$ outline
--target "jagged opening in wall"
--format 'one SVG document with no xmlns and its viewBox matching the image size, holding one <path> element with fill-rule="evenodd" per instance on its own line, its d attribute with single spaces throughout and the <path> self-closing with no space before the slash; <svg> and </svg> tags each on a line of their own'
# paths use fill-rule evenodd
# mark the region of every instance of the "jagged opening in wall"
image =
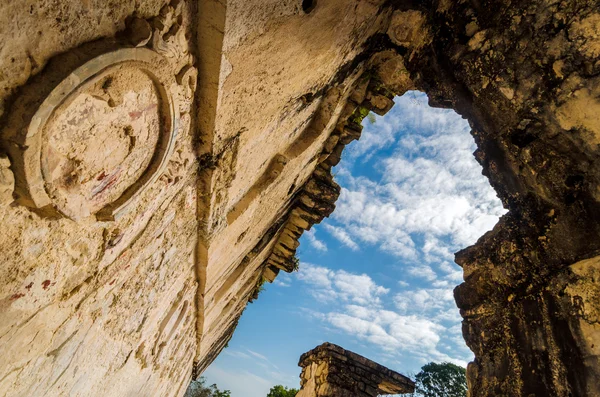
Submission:
<svg viewBox="0 0 600 397">
<path fill-rule="evenodd" d="M 393 354 L 402 354 L 404 362 L 424 360 L 437 362 L 450 361 L 465 366 L 474 357 L 462 338 L 461 319 L 452 291 L 463 279 L 463 271 L 454 261 L 454 253 L 475 243 L 483 234 L 492 229 L 506 211 L 473 155 L 476 148 L 469 123 L 453 110 L 430 107 L 426 93 L 411 90 L 396 98 L 376 109 L 380 103 L 371 90 L 347 120 L 346 130 L 362 129 L 360 140 L 346 147 L 341 162 L 331 169 L 335 179 L 341 186 L 341 193 L 332 216 L 316 229 L 304 243 L 315 247 L 319 244 L 339 245 L 360 255 L 360 251 L 372 252 L 371 266 L 352 265 L 338 270 L 357 275 L 365 273 L 373 284 L 371 302 L 351 303 L 351 308 L 334 311 L 343 322 L 330 321 L 329 326 L 369 344 L 374 352 L 396 346 Z M 354 334 L 350 330 L 365 322 L 378 324 L 377 328 Z M 397 280 L 393 283 L 380 277 L 382 273 Z M 418 368 L 401 368 L 401 370 L 418 372 Z M 387 113 L 383 116 L 374 114 L 371 110 Z M 383 320 L 392 311 L 393 319 Z"/>
</svg>

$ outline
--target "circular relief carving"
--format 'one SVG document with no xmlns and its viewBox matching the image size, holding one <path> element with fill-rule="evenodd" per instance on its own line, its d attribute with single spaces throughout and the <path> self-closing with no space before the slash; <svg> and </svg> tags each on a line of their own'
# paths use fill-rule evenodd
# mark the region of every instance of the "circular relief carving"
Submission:
<svg viewBox="0 0 600 397">
<path fill-rule="evenodd" d="M 144 48 L 131 48 L 119 50 L 96 57 L 77 69 L 57 86 L 44 101 L 32 118 L 27 134 L 24 154 L 26 177 L 32 201 L 39 208 L 50 206 L 72 219 L 79 219 L 95 214 L 97 218 L 104 220 L 115 219 L 124 212 L 134 199 L 160 176 L 174 147 L 178 122 L 177 107 L 170 92 L 175 80 L 165 59 L 155 52 Z"/>
</svg>

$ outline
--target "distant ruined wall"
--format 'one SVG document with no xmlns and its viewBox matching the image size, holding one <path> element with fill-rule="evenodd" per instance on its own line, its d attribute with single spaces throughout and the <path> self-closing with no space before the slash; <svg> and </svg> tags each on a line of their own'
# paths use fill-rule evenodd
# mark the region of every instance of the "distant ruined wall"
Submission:
<svg viewBox="0 0 600 397">
<path fill-rule="evenodd" d="M 383 115 L 393 104 L 392 98 L 414 88 L 428 93 L 431 105 L 453 108 L 469 119 L 478 148 L 475 155 L 509 212 L 476 245 L 456 254 L 466 279 L 454 292 L 463 318 L 463 335 L 476 357 L 467 370 L 471 396 L 519 395 L 588 396 L 600 394 L 599 264 L 600 176 L 598 157 L 600 130 L 600 15 L 596 0 L 456 2 L 446 0 L 427 2 L 368 0 L 240 0 L 77 2 L 19 0 L 2 5 L 0 39 L 0 220 L 0 273 L 0 396 L 182 395 L 191 377 L 203 372 L 228 342 L 246 305 L 263 279 L 271 282 L 280 270 L 291 271 L 300 234 L 332 212 L 340 189 L 331 176 L 331 167 L 339 163 L 344 146 L 360 136 L 362 118 L 371 110 Z"/>
<path fill-rule="evenodd" d="M 297 397 L 375 397 L 381 395 L 413 394 L 415 390 L 415 383 L 408 378 L 379 364 L 357 354 L 330 343 L 325 343 L 301 355 L 299 365 L 302 369 L 301 377 L 301 390 L 297 393 Z"/>
</svg>

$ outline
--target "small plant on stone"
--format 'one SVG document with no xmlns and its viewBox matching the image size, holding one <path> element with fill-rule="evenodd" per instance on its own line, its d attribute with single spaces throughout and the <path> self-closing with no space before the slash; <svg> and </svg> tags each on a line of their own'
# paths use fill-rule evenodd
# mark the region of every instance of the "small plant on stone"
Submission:
<svg viewBox="0 0 600 397">
<path fill-rule="evenodd" d="M 300 261 L 298 257 L 297 257 L 295 253 L 294 256 L 290 259 L 292 266 L 293 271 L 298 271 L 300 266 Z"/>
<path fill-rule="evenodd" d="M 257 283 L 249 300 L 248 303 L 252 303 L 253 301 L 257 299 L 261 292 L 263 292 L 265 288 L 264 284 L 265 284 L 267 280 L 265 278 L 261 277 L 260 277 Z"/>
</svg>

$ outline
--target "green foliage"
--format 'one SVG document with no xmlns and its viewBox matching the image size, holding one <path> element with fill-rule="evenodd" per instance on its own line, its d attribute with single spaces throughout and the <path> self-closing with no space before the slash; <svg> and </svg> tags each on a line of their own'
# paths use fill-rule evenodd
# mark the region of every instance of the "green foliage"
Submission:
<svg viewBox="0 0 600 397">
<path fill-rule="evenodd" d="M 365 107 L 359 106 L 353 113 L 350 117 L 350 121 L 359 124 L 361 124 L 364 118 L 368 115 L 370 111 L 369 109 Z"/>
<path fill-rule="evenodd" d="M 416 376 L 416 393 L 425 397 L 466 397 L 467 393 L 466 373 L 466 369 L 448 362 L 440 363 L 432 363 L 424 365 Z"/>
<path fill-rule="evenodd" d="M 272 387 L 267 395 L 267 397 L 295 397 L 299 390 L 291 388 L 289 390 L 288 388 L 281 385 L 277 385 Z"/>
<path fill-rule="evenodd" d="M 258 292 L 259 294 L 265 290 L 265 284 L 267 280 L 266 279 L 261 277 L 259 283 L 257 285 Z"/>
<path fill-rule="evenodd" d="M 221 391 L 217 389 L 216 391 L 215 389 L 213 396 L 216 397 L 231 397 L 231 392 L 228 390 Z M 216 386 L 214 385 L 213 385 L 211 386 Z"/>
<path fill-rule="evenodd" d="M 353 113 L 349 118 L 350 121 L 357 124 L 361 124 L 366 117 L 370 123 L 373 124 L 377 121 L 374 114 L 368 108 L 360 106 Z"/>
<path fill-rule="evenodd" d="M 295 255 L 291 258 L 291 260 L 293 271 L 297 271 L 299 270 L 300 262 L 299 258 Z"/>
<path fill-rule="evenodd" d="M 267 280 L 265 278 L 261 277 L 260 277 L 256 285 L 248 302 L 251 303 L 255 300 L 258 299 L 259 294 L 265 290 L 265 284 Z"/>
<path fill-rule="evenodd" d="M 231 392 L 228 390 L 219 390 L 216 384 L 208 386 L 206 384 L 206 380 L 203 376 L 199 380 L 191 382 L 184 396 L 185 397 L 231 397 Z"/>
</svg>

